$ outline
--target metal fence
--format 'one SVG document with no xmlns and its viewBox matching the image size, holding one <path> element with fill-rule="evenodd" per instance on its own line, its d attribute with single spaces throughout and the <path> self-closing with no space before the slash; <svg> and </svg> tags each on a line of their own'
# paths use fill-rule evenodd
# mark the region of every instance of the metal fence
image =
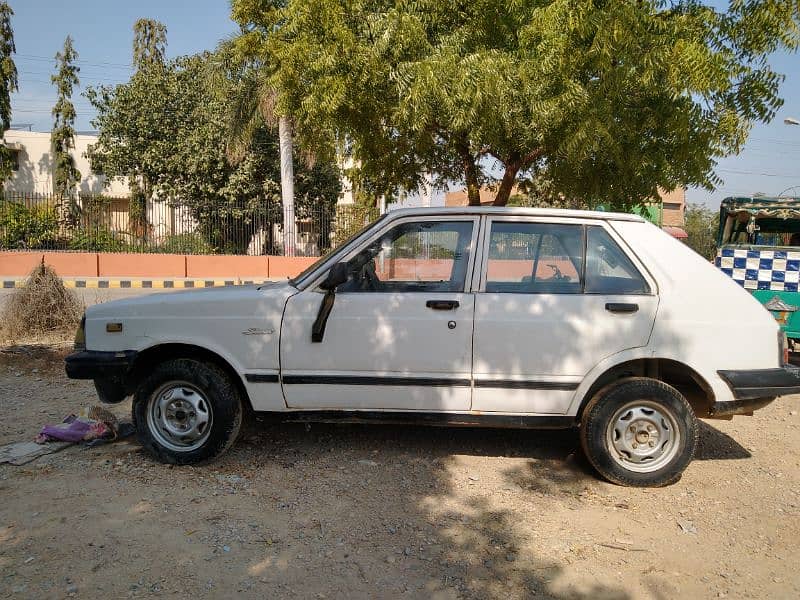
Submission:
<svg viewBox="0 0 800 600">
<path fill-rule="evenodd" d="M 252 200 L 221 206 L 187 205 L 166 200 L 139 204 L 128 198 L 97 195 L 68 198 L 46 195 L 5 193 L 0 200 L 0 250 L 39 250 L 200 254 L 282 255 L 317 256 L 324 254 L 378 216 L 377 209 L 366 209 L 352 205 L 337 206 L 333 205 L 297 206 L 293 214 L 288 214 L 279 203 L 265 203 Z"/>
</svg>

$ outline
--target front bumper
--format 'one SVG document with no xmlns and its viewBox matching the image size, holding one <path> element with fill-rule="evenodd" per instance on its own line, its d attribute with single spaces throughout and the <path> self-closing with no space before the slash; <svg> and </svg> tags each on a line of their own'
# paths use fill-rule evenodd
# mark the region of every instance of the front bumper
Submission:
<svg viewBox="0 0 800 600">
<path fill-rule="evenodd" d="M 78 351 L 67 356 L 65 360 L 65 368 L 67 376 L 72 379 L 93 379 L 100 401 L 107 403 L 116 403 L 121 401 L 130 393 L 129 386 L 129 377 L 137 352 L 129 350 L 120 352 L 90 351 Z"/>
<path fill-rule="evenodd" d="M 99 379 L 113 377 L 121 377 L 127 374 L 133 364 L 137 353 L 131 350 L 119 352 L 97 351 L 84 350 L 72 353 L 65 358 L 65 367 L 67 376 L 72 379 Z"/>
<path fill-rule="evenodd" d="M 800 393 L 800 368 L 787 366 L 782 368 L 750 370 L 722 370 L 718 371 L 719 376 L 724 380 L 733 393 L 734 401 L 715 402 L 712 406 L 710 411 L 712 416 L 727 416 L 741 414 L 751 414 L 754 410 L 764 407 L 779 396 Z"/>
</svg>

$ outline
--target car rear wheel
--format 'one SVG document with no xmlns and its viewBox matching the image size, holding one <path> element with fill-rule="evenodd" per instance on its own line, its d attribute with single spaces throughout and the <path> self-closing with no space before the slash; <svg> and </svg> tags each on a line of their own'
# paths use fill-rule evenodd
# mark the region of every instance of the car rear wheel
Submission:
<svg viewBox="0 0 800 600">
<path fill-rule="evenodd" d="M 189 359 L 173 359 L 160 364 L 153 371 L 137 388 L 133 404 L 133 418 L 139 440 L 145 449 L 159 461 L 174 464 L 189 464 L 211 460 L 226 451 L 235 441 L 242 423 L 242 403 L 238 390 L 226 373 L 214 365 Z"/>
<path fill-rule="evenodd" d="M 603 477 L 614 483 L 627 486 L 656 487 L 668 485 L 677 481 L 692 459 L 697 445 L 698 425 L 692 408 L 680 392 L 665 383 L 647 378 L 630 378 L 612 384 L 600 390 L 586 406 L 581 423 L 581 442 L 588 460 Z"/>
</svg>

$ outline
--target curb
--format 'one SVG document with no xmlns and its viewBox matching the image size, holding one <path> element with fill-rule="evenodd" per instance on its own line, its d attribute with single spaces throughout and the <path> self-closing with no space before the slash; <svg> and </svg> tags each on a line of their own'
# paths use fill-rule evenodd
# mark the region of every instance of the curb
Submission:
<svg viewBox="0 0 800 600">
<path fill-rule="evenodd" d="M 63 279 L 65 287 L 77 289 L 184 289 L 218 287 L 261 284 L 277 279 L 254 280 L 230 279 L 136 279 L 129 278 L 125 279 L 71 279 Z M 25 286 L 25 279 L 2 280 L 0 289 L 6 289 L 21 288 Z"/>
</svg>

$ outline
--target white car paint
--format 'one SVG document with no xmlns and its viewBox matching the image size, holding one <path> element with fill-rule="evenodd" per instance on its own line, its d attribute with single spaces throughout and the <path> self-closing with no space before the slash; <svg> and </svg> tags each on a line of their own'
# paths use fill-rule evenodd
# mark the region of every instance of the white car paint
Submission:
<svg viewBox="0 0 800 600">
<path fill-rule="evenodd" d="M 718 369 L 779 368 L 778 325 L 756 300 L 698 255 L 656 227 L 636 216 L 557 209 L 399 209 L 328 257 L 295 283 L 190 291 L 127 299 L 89 307 L 86 314 L 86 348 L 101 351 L 143 350 L 167 343 L 191 344 L 218 354 L 241 376 L 255 411 L 335 409 L 536 415 L 575 415 L 595 380 L 613 366 L 637 358 L 669 358 L 690 367 L 706 381 L 718 402 L 733 400 L 732 392 L 717 374 Z M 483 292 L 484 240 L 488 220 L 491 216 L 554 223 L 590 223 L 604 226 L 652 286 L 650 295 L 603 296 L 543 294 L 490 294 Z M 381 232 L 402 220 L 480 220 L 473 237 L 472 258 L 464 292 L 338 293 L 322 343 L 311 343 L 310 331 L 323 295 L 319 286 L 332 264 L 355 254 Z M 286 384 L 305 376 L 362 378 L 361 383 Z M 636 302 L 640 310 L 632 314 L 611 314 L 604 309 L 607 302 Z M 460 306 L 454 311 L 435 311 L 424 307 L 427 299 L 457 300 Z M 455 384 L 409 385 L 403 378 L 435 380 L 450 378 Z M 492 387 L 495 381 L 533 382 L 539 386 Z M 122 333 L 106 333 L 107 323 L 123 323 Z M 381 378 L 380 385 L 365 384 L 366 378 Z"/>
</svg>

